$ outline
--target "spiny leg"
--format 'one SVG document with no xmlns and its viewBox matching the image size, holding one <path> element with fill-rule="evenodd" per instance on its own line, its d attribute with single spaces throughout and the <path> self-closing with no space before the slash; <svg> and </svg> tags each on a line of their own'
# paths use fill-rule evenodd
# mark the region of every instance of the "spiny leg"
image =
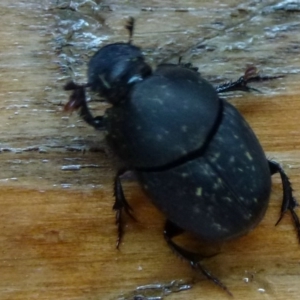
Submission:
<svg viewBox="0 0 300 300">
<path fill-rule="evenodd" d="M 222 288 L 225 292 L 231 296 L 232 296 L 231 292 L 228 289 L 222 282 L 201 265 L 199 261 L 206 257 L 197 253 L 191 252 L 181 247 L 171 240 L 175 237 L 183 233 L 185 231 L 184 230 L 180 228 L 173 223 L 171 221 L 167 220 L 165 226 L 164 233 L 164 237 L 168 245 L 172 250 L 172 251 L 180 257 L 187 261 L 188 261 L 192 268 L 193 268 L 199 271 L 208 279 L 212 281 L 217 285 Z"/>
<path fill-rule="evenodd" d="M 128 203 L 126 199 L 124 194 L 120 177 L 128 171 L 130 170 L 126 169 L 122 169 L 117 172 L 117 173 L 115 177 L 114 184 L 114 190 L 115 202 L 113 206 L 113 210 L 115 210 L 116 214 L 116 222 L 118 230 L 118 236 L 116 246 L 116 248 L 119 248 L 124 232 L 123 228 L 122 215 L 123 210 L 134 220 L 136 220 L 132 214 L 132 210 L 133 211 L 131 207 Z"/>
<path fill-rule="evenodd" d="M 276 224 L 277 226 L 282 219 L 287 210 L 290 210 L 297 232 L 299 240 L 300 242 L 300 223 L 299 218 L 296 213 L 295 209 L 298 205 L 297 201 L 296 200 L 293 195 L 293 190 L 291 186 L 290 180 L 281 167 L 280 164 L 274 161 L 268 160 L 270 169 L 271 175 L 278 173 L 280 174 L 283 188 L 283 199 L 282 203 L 280 216 Z"/>
<path fill-rule="evenodd" d="M 231 81 L 227 83 L 219 85 L 216 88 L 217 93 L 221 93 L 240 90 L 240 91 L 244 91 L 248 92 L 252 90 L 254 91 L 258 91 L 259 92 L 260 91 L 256 89 L 248 86 L 248 83 L 252 82 L 256 82 L 263 81 L 271 80 L 283 77 L 282 75 L 272 76 L 263 76 L 259 75 L 258 69 L 254 66 L 249 66 L 246 70 L 243 76 L 242 76 L 235 81 Z"/>
<path fill-rule="evenodd" d="M 70 97 L 68 103 L 64 106 L 64 110 L 68 112 L 73 112 L 71 111 L 77 110 L 79 111 L 79 115 L 83 118 L 84 121 L 98 130 L 102 130 L 105 128 L 103 118 L 103 116 L 100 116 L 94 117 L 90 111 L 87 105 L 86 99 L 85 88 L 90 86 L 88 85 L 90 84 L 80 85 L 77 84 L 72 81 L 69 81 L 64 87 L 65 90 L 73 90 L 73 92 Z"/>
</svg>

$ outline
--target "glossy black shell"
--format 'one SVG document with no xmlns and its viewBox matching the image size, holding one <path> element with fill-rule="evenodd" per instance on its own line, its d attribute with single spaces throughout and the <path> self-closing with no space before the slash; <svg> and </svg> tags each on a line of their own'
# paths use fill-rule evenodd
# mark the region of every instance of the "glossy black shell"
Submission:
<svg viewBox="0 0 300 300">
<path fill-rule="evenodd" d="M 150 196 L 154 204 L 174 223 L 181 228 L 209 241 L 223 241 L 243 235 L 256 226 L 263 217 L 267 207 L 271 186 L 270 170 L 264 153 L 256 137 L 239 112 L 227 102 L 220 99 L 213 87 L 196 72 L 179 66 L 161 66 L 150 76 L 133 87 L 128 101 L 108 109 L 105 116 L 108 133 L 107 138 L 114 150 L 131 168 L 135 169 L 142 186 Z"/>
<path fill-rule="evenodd" d="M 133 87 L 128 101 L 107 110 L 106 114 L 108 134 L 107 138 L 116 153 L 134 168 L 150 168 L 162 166 L 173 162 L 201 148 L 206 142 L 213 130 L 220 112 L 220 102 L 214 88 L 197 73 L 188 69 L 174 66 L 162 66 L 151 76 Z"/>
<path fill-rule="evenodd" d="M 255 227 L 262 219 L 267 209 L 271 186 L 270 170 L 260 144 L 250 128 L 236 109 L 230 104 L 224 101 L 222 117 L 218 129 L 201 155 L 192 157 L 176 167 L 157 172 L 138 172 L 138 176 L 145 190 L 149 193 L 154 204 L 167 215 L 167 218 L 182 228 L 197 235 L 203 239 L 213 241 L 223 241 L 241 236 Z"/>
</svg>

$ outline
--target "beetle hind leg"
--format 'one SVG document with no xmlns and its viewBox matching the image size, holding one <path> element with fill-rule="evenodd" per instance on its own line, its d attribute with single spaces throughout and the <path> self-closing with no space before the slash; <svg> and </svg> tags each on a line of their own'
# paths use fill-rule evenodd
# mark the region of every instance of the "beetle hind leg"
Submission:
<svg viewBox="0 0 300 300">
<path fill-rule="evenodd" d="M 124 194 L 120 177 L 128 171 L 127 169 L 122 169 L 117 172 L 117 173 L 115 177 L 114 184 L 114 191 L 115 201 L 113 207 L 114 212 L 115 210 L 116 216 L 116 223 L 118 230 L 118 236 L 116 244 L 116 248 L 118 249 L 124 234 L 122 215 L 123 210 L 128 215 L 134 220 L 136 220 L 132 213 L 133 211 L 131 207 L 128 203 L 126 199 Z"/>
<path fill-rule="evenodd" d="M 281 207 L 280 217 L 276 223 L 276 226 L 281 221 L 284 215 L 287 211 L 288 210 L 290 211 L 296 228 L 299 240 L 300 242 L 300 223 L 299 218 L 295 211 L 295 209 L 298 205 L 297 201 L 296 200 L 293 195 L 293 191 L 289 178 L 281 167 L 277 162 L 269 160 L 269 164 L 271 175 L 278 173 L 280 174 L 283 188 L 283 199 Z"/>
<path fill-rule="evenodd" d="M 223 289 L 226 293 L 232 296 L 231 292 L 228 289 L 220 280 L 213 275 L 205 268 L 200 264 L 200 260 L 206 258 L 203 255 L 189 251 L 181 247 L 175 243 L 172 239 L 177 236 L 183 233 L 185 231 L 180 228 L 173 223 L 167 219 L 165 226 L 164 233 L 164 237 L 168 245 L 172 250 L 176 254 L 183 259 L 189 262 L 192 268 L 197 270 L 201 272 L 206 278 L 212 281 L 217 285 Z"/>
</svg>

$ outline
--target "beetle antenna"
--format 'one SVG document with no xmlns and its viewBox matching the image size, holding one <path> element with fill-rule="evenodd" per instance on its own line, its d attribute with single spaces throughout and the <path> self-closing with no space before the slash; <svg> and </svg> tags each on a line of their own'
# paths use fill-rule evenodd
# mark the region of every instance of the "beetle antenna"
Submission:
<svg viewBox="0 0 300 300">
<path fill-rule="evenodd" d="M 134 29 L 135 21 L 133 17 L 130 17 L 125 26 L 125 27 L 129 32 L 129 39 L 128 43 L 131 44 L 132 42 L 133 35 Z"/>
</svg>

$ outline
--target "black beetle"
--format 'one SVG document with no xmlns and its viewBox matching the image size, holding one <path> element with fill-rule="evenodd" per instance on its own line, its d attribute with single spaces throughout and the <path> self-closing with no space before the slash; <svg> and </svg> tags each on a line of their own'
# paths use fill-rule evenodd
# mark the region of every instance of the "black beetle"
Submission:
<svg viewBox="0 0 300 300">
<path fill-rule="evenodd" d="M 127 28 L 130 34 L 130 42 L 110 44 L 100 49 L 91 59 L 88 66 L 88 84 L 79 86 L 73 82 L 66 83 L 65 90 L 74 90 L 66 106 L 66 110 L 78 109 L 81 116 L 86 122 L 96 128 L 107 132 L 107 139 L 113 150 L 125 163 L 126 167 L 117 173 L 114 184 L 116 217 L 119 231 L 117 248 L 123 235 L 121 217 L 123 209 L 132 217 L 131 208 L 124 197 L 120 177 L 125 171 L 134 170 L 143 188 L 150 196 L 153 202 L 168 217 L 163 235 L 172 250 L 229 293 L 226 287 L 206 270 L 199 262 L 198 256 L 176 244 L 172 239 L 185 231 L 191 232 L 203 240 L 220 242 L 236 238 L 252 230 L 262 220 L 268 205 L 271 187 L 271 174 L 280 173 L 283 187 L 283 199 L 280 220 L 286 211 L 290 210 L 300 238 L 300 222 L 294 210 L 297 204 L 293 196 L 290 181 L 278 163 L 267 159 L 254 133 L 239 112 L 230 104 L 219 97 L 217 93 L 235 90 L 249 90 L 247 83 L 251 81 L 272 79 L 277 77 L 262 77 L 257 75 L 255 67 L 248 68 L 244 75 L 236 81 L 214 87 L 200 76 L 194 68 L 182 65 L 162 64 L 153 71 L 145 61 L 140 48 L 131 44 L 134 20 L 130 19 Z M 107 109 L 104 116 L 93 117 L 87 106 L 85 94 L 86 86 L 97 92 L 113 106 Z"/>
</svg>

